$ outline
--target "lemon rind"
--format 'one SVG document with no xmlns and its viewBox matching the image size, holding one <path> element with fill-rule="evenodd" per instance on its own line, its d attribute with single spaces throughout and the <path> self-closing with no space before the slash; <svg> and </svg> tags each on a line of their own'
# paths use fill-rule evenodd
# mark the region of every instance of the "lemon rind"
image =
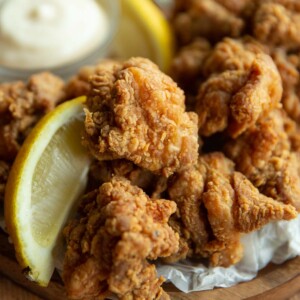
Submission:
<svg viewBox="0 0 300 300">
<path fill-rule="evenodd" d="M 162 71 L 167 72 L 171 64 L 171 61 L 174 54 L 175 45 L 174 36 L 172 29 L 160 10 L 152 1 L 148 0 L 141 1 L 139 0 L 123 0 L 125 7 L 131 15 L 135 16 L 139 20 L 139 24 L 145 25 L 140 30 L 144 30 L 147 35 L 152 41 L 151 45 L 154 46 L 152 50 L 154 53 L 155 61 L 159 66 Z M 149 16 L 153 16 L 153 18 L 149 18 Z M 159 42 L 158 44 L 157 39 Z"/>
<path fill-rule="evenodd" d="M 45 116 L 33 129 L 21 148 L 17 157 L 13 165 L 7 182 L 5 198 L 5 219 L 7 228 L 15 247 L 17 259 L 29 279 L 37 282 L 42 286 L 47 286 L 54 269 L 54 258 L 50 255 L 54 248 L 54 244 L 50 247 L 42 247 L 35 242 L 31 233 L 30 223 L 26 221 L 26 216 L 30 216 L 30 211 L 31 179 L 33 175 L 35 166 L 38 162 L 41 155 L 58 129 L 69 121 L 70 118 L 82 111 L 82 105 L 86 97 L 81 97 L 74 100 L 64 103 L 59 106 L 52 112 Z M 32 251 L 28 251 L 28 245 L 35 245 L 36 249 Z M 84 169 L 82 176 L 86 176 L 88 169 L 88 165 L 85 171 Z M 26 164 L 29 156 L 31 159 L 31 164 Z M 55 118 L 60 118 L 60 122 L 53 122 Z M 35 260 L 40 262 L 38 266 L 35 265 Z M 13 199 L 19 199 L 18 203 Z M 44 135 L 46 130 L 47 136 Z M 24 201 L 26 198 L 30 200 Z M 23 201 L 20 200 L 23 196 Z"/>
</svg>

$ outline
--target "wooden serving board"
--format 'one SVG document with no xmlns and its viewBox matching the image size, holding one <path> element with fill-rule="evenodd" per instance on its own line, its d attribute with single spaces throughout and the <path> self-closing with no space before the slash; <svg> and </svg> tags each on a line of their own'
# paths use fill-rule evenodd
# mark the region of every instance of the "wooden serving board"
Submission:
<svg viewBox="0 0 300 300">
<path fill-rule="evenodd" d="M 260 272 L 258 276 L 254 280 L 244 283 L 242 283 L 230 288 L 220 288 L 209 291 L 196 292 L 187 294 L 181 292 L 171 285 L 166 285 L 165 288 L 169 293 L 172 299 L 177 300 L 234 300 L 243 299 L 256 300 L 260 299 L 267 300 L 280 300 L 285 299 L 300 300 L 300 256 L 281 265 L 277 265 L 271 264 Z M 26 299 L 39 299 L 33 295 L 37 295 L 43 299 L 56 300 L 66 299 L 66 297 L 62 283 L 58 275 L 54 275 L 53 279 L 48 288 L 42 288 L 33 283 L 28 281 L 23 275 L 14 257 L 13 247 L 9 244 L 7 235 L 0 231 L 0 272 L 8 278 L 32 293 L 32 298 L 26 296 Z M 25 299 L 25 298 L 14 296 L 6 298 L 0 284 L 0 295 L 1 299 Z M 2 286 L 12 285 L 11 281 L 2 278 Z M 14 292 L 18 292 L 16 289 Z"/>
</svg>

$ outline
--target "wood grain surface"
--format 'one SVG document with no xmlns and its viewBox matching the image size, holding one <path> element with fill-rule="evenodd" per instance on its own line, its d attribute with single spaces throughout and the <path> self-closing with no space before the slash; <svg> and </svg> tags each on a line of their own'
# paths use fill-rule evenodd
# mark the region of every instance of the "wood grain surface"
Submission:
<svg viewBox="0 0 300 300">
<path fill-rule="evenodd" d="M 41 298 L 33 294 L 27 290 L 16 284 L 12 281 L 0 274 L 0 299 L 11 300 L 18 300 L 16 299 L 25 300 L 40 300 Z"/>
<path fill-rule="evenodd" d="M 251 281 L 239 284 L 230 288 L 221 288 L 208 291 L 197 292 L 185 294 L 177 290 L 174 286 L 170 285 L 165 286 L 172 299 L 177 300 L 237 300 L 241 299 L 256 300 L 262 299 L 265 300 L 300 300 L 300 256 L 281 265 L 270 265 L 261 271 L 257 277 Z M 59 276 L 55 274 L 48 288 L 42 288 L 33 283 L 28 281 L 23 275 L 21 270 L 16 262 L 14 258 L 12 246 L 7 242 L 7 237 L 4 233 L 0 232 L 0 272 L 5 276 L 0 276 L 0 299 L 11 300 L 11 299 L 30 300 L 46 299 L 51 300 L 58 300 L 67 299 Z"/>
</svg>

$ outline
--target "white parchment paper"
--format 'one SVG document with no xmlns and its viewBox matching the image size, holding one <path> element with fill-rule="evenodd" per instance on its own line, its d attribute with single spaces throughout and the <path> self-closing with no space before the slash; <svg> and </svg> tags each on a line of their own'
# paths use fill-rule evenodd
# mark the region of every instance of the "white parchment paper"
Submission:
<svg viewBox="0 0 300 300">
<path fill-rule="evenodd" d="M 218 267 L 212 268 L 208 268 L 204 265 L 198 262 L 189 260 L 174 264 L 158 264 L 157 267 L 159 275 L 163 275 L 167 280 L 171 282 L 180 290 L 186 292 L 214 289 L 214 287 L 229 287 L 238 283 L 251 280 L 256 276 L 258 271 L 264 267 L 270 262 L 280 264 L 287 260 L 300 255 L 300 214 L 297 218 L 291 221 L 283 221 L 271 223 L 267 225 L 260 230 L 249 234 L 245 234 L 242 238 L 242 242 L 244 246 L 244 254 L 243 258 L 237 265 L 226 268 Z M 61 249 L 56 261 L 58 270 L 62 269 L 63 252 Z M 4 221 L 0 211 L 0 225 L 5 231 Z"/>
<path fill-rule="evenodd" d="M 242 242 L 244 246 L 244 254 L 243 258 L 237 265 L 226 268 L 218 267 L 212 268 L 208 268 L 202 264 L 194 261 L 186 261 L 170 265 L 158 265 L 158 273 L 166 278 L 176 286 L 180 290 L 187 293 L 193 291 L 207 290 L 216 287 L 229 287 L 243 281 L 248 281 L 254 278 L 259 270 L 266 266 L 270 262 L 279 264 L 300 254 L 300 214 L 298 218 L 288 222 L 284 221 L 270 223 L 258 231 L 247 234 L 242 237 Z"/>
</svg>

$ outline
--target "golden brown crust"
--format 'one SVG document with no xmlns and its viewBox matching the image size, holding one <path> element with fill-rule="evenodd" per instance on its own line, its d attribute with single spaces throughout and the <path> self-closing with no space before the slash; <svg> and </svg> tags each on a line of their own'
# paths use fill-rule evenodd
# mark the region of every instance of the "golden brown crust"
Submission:
<svg viewBox="0 0 300 300">
<path fill-rule="evenodd" d="M 270 221 L 285 220 L 289 220 L 297 217 L 297 212 L 292 205 L 286 205 L 260 194 L 258 190 L 241 173 L 235 172 L 233 176 L 233 184 L 236 195 L 237 203 L 235 211 L 235 219 L 237 230 L 244 232 L 248 232 L 259 229 Z"/>
<path fill-rule="evenodd" d="M 212 266 L 229 266 L 236 263 L 242 258 L 243 250 L 240 240 L 240 233 L 259 229 L 266 224 L 272 221 L 294 219 L 298 214 L 293 206 L 284 204 L 260 193 L 246 177 L 234 169 L 234 164 L 220 152 L 216 152 L 200 156 L 198 164 L 176 175 L 169 187 L 170 198 L 176 202 L 178 207 L 178 214 L 177 221 L 173 216 L 169 224 L 180 234 L 180 251 L 166 260 L 173 261 L 177 259 L 183 259 L 187 256 L 197 256 L 208 257 Z"/>
<path fill-rule="evenodd" d="M 227 143 L 225 147 L 225 152 L 236 164 L 237 170 L 241 172 L 264 194 L 281 202 L 293 205 L 299 212 L 300 204 L 300 181 L 298 160 L 299 152 L 298 144 L 299 137 L 299 133 L 295 124 L 286 115 L 282 110 L 274 110 L 269 115 L 264 118 L 260 119 L 256 126 L 246 132 L 240 137 Z"/>
<path fill-rule="evenodd" d="M 283 85 L 283 91 L 282 104 L 284 109 L 288 114 L 291 118 L 298 122 L 300 121 L 300 97 L 299 99 L 300 91 L 300 79 L 299 74 L 300 64 L 299 53 L 291 54 L 286 53 L 284 49 L 278 48 L 280 49 L 273 49 L 271 54 L 281 76 Z"/>
<path fill-rule="evenodd" d="M 209 54 L 206 58 L 203 65 L 203 74 L 206 78 L 216 73 L 221 73 L 225 71 L 238 70 L 249 70 L 256 56 L 264 52 L 265 48 L 253 39 L 249 37 L 244 37 L 246 38 L 240 39 L 225 38 L 214 46 Z"/>
<path fill-rule="evenodd" d="M 66 97 L 67 99 L 71 99 L 88 94 L 90 89 L 90 83 L 89 83 L 91 76 L 92 76 L 98 72 L 98 70 L 107 69 L 109 70 L 111 67 L 115 66 L 116 62 L 116 61 L 111 60 L 107 59 L 98 63 L 97 65 L 85 66 L 80 69 L 77 74 L 70 79 L 67 83 L 65 89 L 66 93 Z"/>
<path fill-rule="evenodd" d="M 219 3 L 213 0 L 190 0 L 186 1 L 182 1 L 180 6 L 178 3 L 173 22 L 173 26 L 177 35 L 180 44 L 186 44 L 191 42 L 197 36 L 208 38 L 213 41 L 217 41 L 226 36 L 231 37 L 236 37 L 240 36 L 244 28 L 244 21 L 231 11 Z"/>
<path fill-rule="evenodd" d="M 169 188 L 170 198 L 177 203 L 180 216 L 184 230 L 180 234 L 183 246 L 185 240 L 190 246 L 192 251 L 187 254 L 190 256 L 199 255 L 204 257 L 208 257 L 213 266 L 228 266 L 237 262 L 241 259 L 243 251 L 242 247 L 239 241 L 240 234 L 235 227 L 235 222 L 232 215 L 232 211 L 235 199 L 234 192 L 230 182 L 230 175 L 233 173 L 234 167 L 233 163 L 222 154 L 217 152 L 206 155 L 200 156 L 197 165 L 178 174 Z M 184 234 L 185 230 L 190 234 Z"/>
<path fill-rule="evenodd" d="M 272 60 L 267 54 L 260 53 L 256 55 L 252 55 L 252 62 L 248 65 L 241 65 L 235 66 L 228 60 L 222 61 L 225 65 L 220 68 L 224 71 L 223 72 L 213 75 L 204 82 L 200 87 L 196 102 L 196 111 L 199 117 L 199 133 L 205 136 L 209 136 L 217 132 L 225 131 L 232 137 L 236 137 L 255 124 L 259 117 L 276 107 L 279 107 L 282 94 L 282 88 L 281 79 L 277 69 Z M 228 61 L 229 66 L 225 66 Z M 228 67 L 227 71 L 223 70 Z"/>
<path fill-rule="evenodd" d="M 103 70 L 93 77 L 91 81 L 91 92 L 87 100 L 84 143 L 89 150 L 97 159 L 101 160 L 125 158 L 148 170 L 168 176 L 181 167 L 194 163 L 198 154 L 197 117 L 194 113 L 185 113 L 184 94 L 171 79 L 158 70 L 157 66 L 146 59 L 138 58 L 133 58 L 118 66 L 112 71 Z"/>
<path fill-rule="evenodd" d="M 11 167 L 10 164 L 9 164 L 4 161 L 1 161 L 0 159 L 0 202 L 4 200 L 4 198 L 6 183 L 7 181 L 10 168 Z"/>
<path fill-rule="evenodd" d="M 34 75 L 30 77 L 28 83 L 20 82 L 4 83 L 0 84 L 0 165 L 0 200 L 4 198 L 4 191 L 10 167 L 18 152 L 23 142 L 33 127 L 41 117 L 53 109 L 59 103 L 65 99 L 64 83 L 60 78 L 49 73 L 45 72 Z"/>
<path fill-rule="evenodd" d="M 20 82 L 6 83 L 0 84 L 0 159 L 13 160 L 20 147 L 21 144 L 34 124 L 38 121 L 40 117 L 54 108 L 56 104 L 64 99 L 64 84 L 61 79 L 49 73 L 41 73 L 32 76 L 27 84 Z"/>
<path fill-rule="evenodd" d="M 283 92 L 282 103 L 284 108 L 291 117 L 298 122 L 300 121 L 300 83 L 298 74 L 300 69 L 299 60 L 300 39 L 298 34 L 300 23 L 300 5 L 298 0 L 267 0 L 263 1 L 257 0 L 242 1 L 228 0 L 210 0 L 208 5 L 211 9 L 220 6 L 234 15 L 246 24 L 244 30 L 234 37 L 240 39 L 230 45 L 227 38 L 230 35 L 216 36 L 212 34 L 207 35 L 201 31 L 196 32 L 190 24 L 192 17 L 195 19 L 193 24 L 197 24 L 196 20 L 198 17 L 195 10 L 192 14 L 189 10 L 194 5 L 194 1 L 186 1 L 176 0 L 177 4 L 174 15 L 175 20 L 182 18 L 183 20 L 180 25 L 177 33 L 179 41 L 187 41 L 186 49 L 179 52 L 178 56 L 175 60 L 179 70 L 171 73 L 185 91 L 192 104 L 197 92 L 197 87 L 214 72 L 220 72 L 220 68 L 224 70 L 241 69 L 241 65 L 251 62 L 253 54 L 259 49 L 267 54 L 272 56 L 281 76 L 283 84 Z M 216 44 L 215 49 L 216 55 L 211 55 L 211 60 L 210 67 L 207 68 L 203 62 L 203 49 L 193 46 L 193 40 L 206 38 L 208 43 Z M 225 31 L 227 26 L 216 26 L 217 22 L 214 19 L 218 17 L 218 13 L 211 15 L 206 13 L 206 17 L 215 25 L 211 27 L 209 21 L 205 22 L 209 30 L 220 28 Z M 243 47 L 247 48 L 248 52 L 248 59 L 246 59 L 245 52 L 238 46 L 239 40 L 243 40 Z M 187 78 L 191 75 L 198 73 L 191 81 L 184 82 L 184 72 L 188 74 Z M 250 43 L 246 43 L 244 39 L 249 40 L 249 36 L 245 37 L 246 34 L 251 36 Z M 227 62 L 226 54 L 230 56 L 230 63 Z M 188 53 L 191 58 L 188 63 L 186 57 Z M 189 66 L 193 60 L 195 68 Z M 223 51 L 219 51 L 220 45 L 222 45 Z M 251 45 L 251 49 L 245 45 Z M 202 17 L 201 22 L 206 19 Z M 221 54 L 218 59 L 217 54 Z M 253 44 L 257 45 L 253 48 Z M 224 41 L 221 40 L 225 37 Z"/>
<path fill-rule="evenodd" d="M 138 187 L 131 185 L 129 181 L 121 177 L 116 177 L 104 184 L 97 190 L 87 195 L 81 206 L 81 219 L 70 223 L 64 230 L 68 245 L 65 259 L 63 276 L 69 297 L 80 300 L 84 297 L 91 297 L 100 296 L 108 291 L 115 293 L 121 299 L 159 299 L 167 296 L 160 286 L 164 280 L 161 276 L 157 278 L 155 266 L 148 263 L 147 259 L 153 260 L 159 257 L 166 257 L 178 251 L 178 236 L 167 223 L 170 216 L 176 209 L 176 203 L 160 199 L 152 200 Z"/>
<path fill-rule="evenodd" d="M 298 33 L 300 29 L 300 7 L 296 0 L 279 0 L 263 2 L 261 3 L 255 13 L 253 31 L 254 36 L 260 41 L 274 47 L 282 47 L 288 50 L 298 49 L 300 42 L 300 38 Z"/>
<path fill-rule="evenodd" d="M 181 48 L 176 55 L 172 62 L 171 68 L 170 72 L 173 79 L 187 92 L 196 92 L 198 88 L 199 83 L 202 77 L 203 64 L 205 60 L 207 55 L 210 53 L 211 47 L 210 43 L 206 39 L 202 38 L 197 38 L 191 43 L 186 46 Z"/>
</svg>

